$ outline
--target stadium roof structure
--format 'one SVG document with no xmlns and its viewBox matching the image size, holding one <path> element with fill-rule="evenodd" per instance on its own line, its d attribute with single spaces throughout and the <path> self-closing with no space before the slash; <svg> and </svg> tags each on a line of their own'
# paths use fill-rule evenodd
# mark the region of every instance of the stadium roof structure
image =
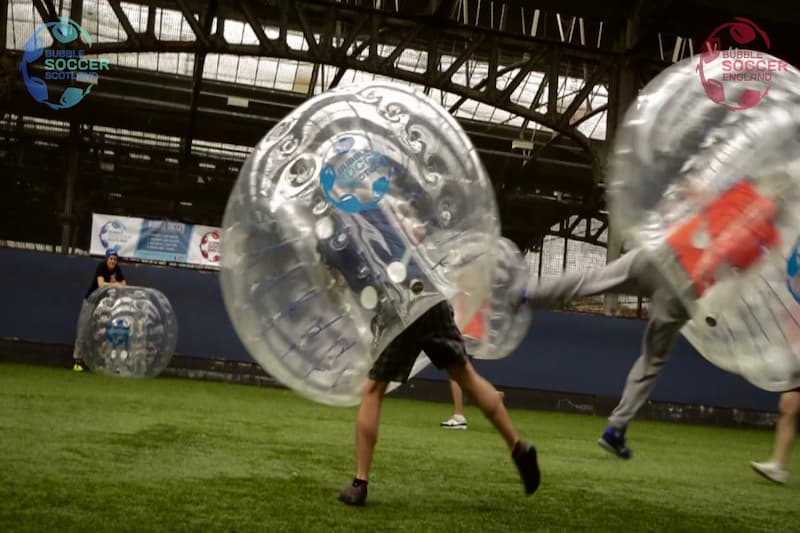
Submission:
<svg viewBox="0 0 800 533">
<path fill-rule="evenodd" d="M 604 245 L 607 227 L 604 192 L 608 138 L 638 88 L 671 63 L 693 55 L 711 30 L 738 15 L 756 20 L 771 36 L 771 53 L 799 65 L 793 38 L 800 23 L 800 15 L 767 2 L 753 3 L 737 0 L 504 1 L 498 0 L 10 0 L 0 18 L 0 166 L 5 187 L 0 204 L 7 222 L 0 225 L 0 238 L 86 246 L 92 211 L 220 225 L 227 196 L 244 158 L 268 129 L 304 100 L 337 85 L 382 78 L 420 88 L 448 109 L 470 135 L 491 175 L 500 206 L 504 233 L 525 249 L 536 249 L 548 232 Z M 76 20 L 93 38 L 91 52 L 111 63 L 87 98 L 74 108 L 54 111 L 30 98 L 17 68 L 25 42 L 41 24 L 62 16 Z"/>
</svg>

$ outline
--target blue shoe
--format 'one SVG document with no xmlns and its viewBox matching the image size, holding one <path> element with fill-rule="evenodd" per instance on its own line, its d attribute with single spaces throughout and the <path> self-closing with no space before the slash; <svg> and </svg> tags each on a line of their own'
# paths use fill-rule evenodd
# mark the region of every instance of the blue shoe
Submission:
<svg viewBox="0 0 800 533">
<path fill-rule="evenodd" d="M 598 440 L 599 445 L 608 451 L 623 459 L 630 459 L 632 456 L 632 450 L 625 445 L 625 436 L 626 428 L 620 429 L 615 428 L 612 426 L 608 426 L 603 434 Z"/>
</svg>

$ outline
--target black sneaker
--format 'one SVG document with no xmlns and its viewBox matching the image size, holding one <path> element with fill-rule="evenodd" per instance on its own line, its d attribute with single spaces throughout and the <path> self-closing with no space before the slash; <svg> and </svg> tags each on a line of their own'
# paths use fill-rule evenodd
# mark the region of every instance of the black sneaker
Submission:
<svg viewBox="0 0 800 533">
<path fill-rule="evenodd" d="M 364 506 L 367 498 L 367 483 L 358 483 L 355 481 L 340 493 L 338 500 L 346 504 L 356 506 Z"/>
<path fill-rule="evenodd" d="M 534 446 L 524 442 L 520 441 L 515 448 L 512 457 L 518 469 L 523 482 L 526 494 L 531 495 L 536 492 L 540 484 L 540 473 L 536 450 Z"/>
<path fill-rule="evenodd" d="M 627 460 L 632 457 L 632 450 L 626 446 L 625 435 L 626 428 L 620 429 L 615 428 L 612 426 L 608 426 L 602 435 L 598 440 L 598 444 L 606 450 L 620 458 Z"/>
</svg>

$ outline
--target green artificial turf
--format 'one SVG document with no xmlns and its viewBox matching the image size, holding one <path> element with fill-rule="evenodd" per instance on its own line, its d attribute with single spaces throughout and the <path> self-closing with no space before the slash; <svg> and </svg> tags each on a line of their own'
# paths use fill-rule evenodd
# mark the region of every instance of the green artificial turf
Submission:
<svg viewBox="0 0 800 533">
<path fill-rule="evenodd" d="M 443 431 L 437 424 L 451 413 L 448 405 L 387 398 L 366 508 L 350 508 L 336 501 L 337 492 L 353 478 L 353 408 L 332 408 L 311 403 L 286 390 L 178 379 L 124 380 L 43 367 L 0 364 L 0 531 L 359 531 L 472 531 L 484 533 L 492 531 L 797 531 L 800 526 L 800 477 L 787 487 L 774 486 L 753 474 L 747 461 L 769 457 L 772 433 L 637 421 L 628 432 L 635 459 L 625 463 L 602 451 L 595 442 L 606 422 L 600 417 L 512 410 L 514 422 L 539 450 L 544 483 L 536 495 L 527 499 L 500 438 L 473 407 L 466 411 L 471 425 L 467 431 Z"/>
</svg>

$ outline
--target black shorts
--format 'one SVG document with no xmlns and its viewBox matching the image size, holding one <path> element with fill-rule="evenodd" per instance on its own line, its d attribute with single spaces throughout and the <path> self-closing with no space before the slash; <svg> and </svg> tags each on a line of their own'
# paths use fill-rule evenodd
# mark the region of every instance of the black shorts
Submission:
<svg viewBox="0 0 800 533">
<path fill-rule="evenodd" d="M 403 383 L 407 380 L 417 358 L 422 351 L 438 369 L 445 369 L 454 365 L 464 365 L 468 360 L 462 335 L 455 322 L 452 308 L 448 302 L 444 301 L 437 304 L 427 311 L 398 336 L 383 350 L 370 371 L 369 378 L 381 382 L 399 382 Z"/>
</svg>

